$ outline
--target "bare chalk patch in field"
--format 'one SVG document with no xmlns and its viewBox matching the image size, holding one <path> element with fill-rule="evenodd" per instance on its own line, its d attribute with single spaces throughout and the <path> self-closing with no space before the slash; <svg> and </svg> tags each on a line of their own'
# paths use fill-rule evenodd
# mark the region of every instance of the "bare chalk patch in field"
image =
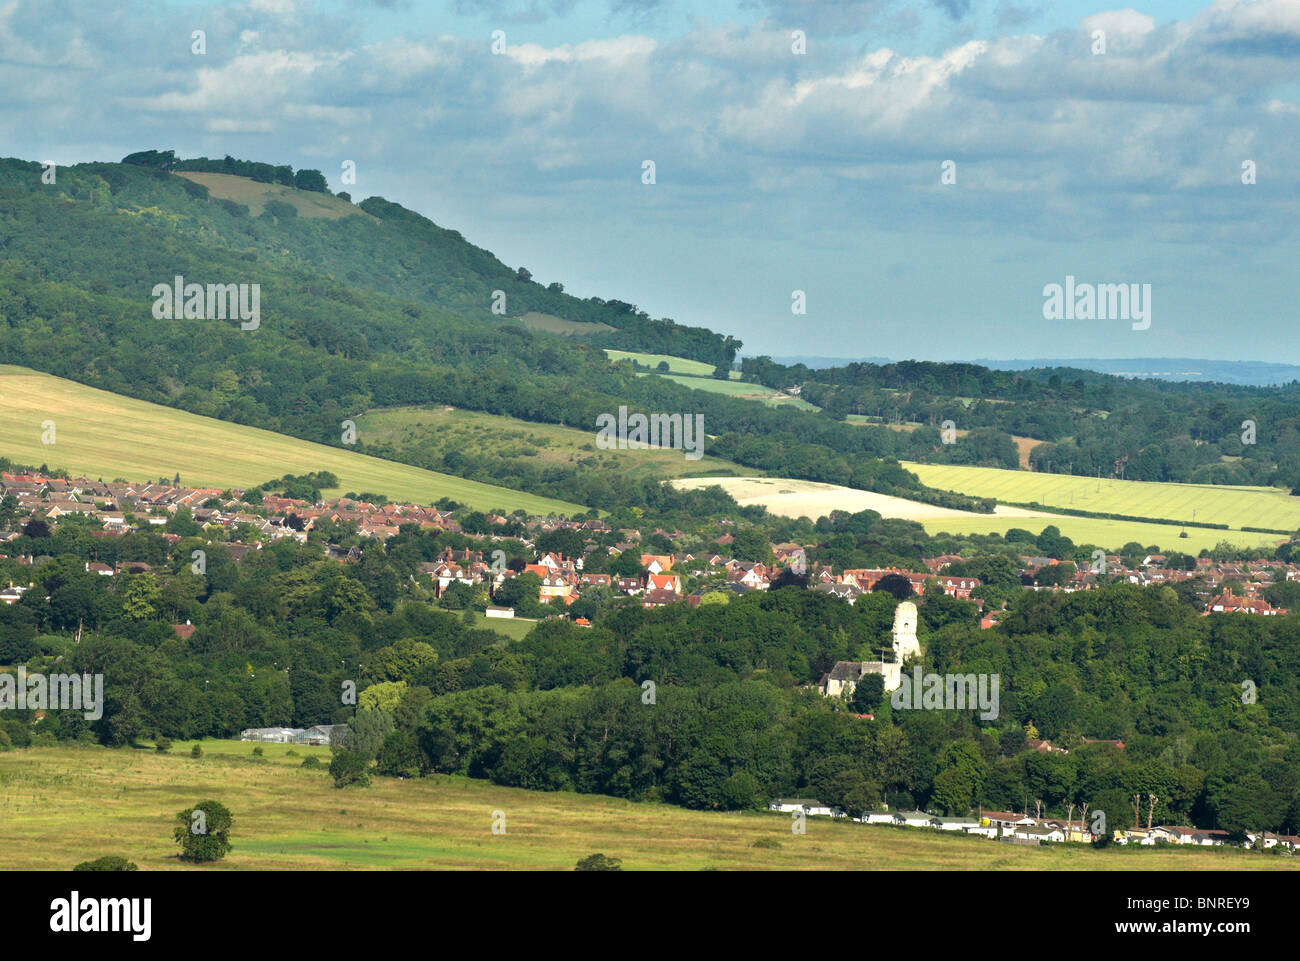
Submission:
<svg viewBox="0 0 1300 961">
<path fill-rule="evenodd" d="M 761 505 L 775 515 L 794 518 L 805 516 L 813 520 L 837 510 L 853 513 L 869 509 L 879 512 L 882 517 L 922 521 L 949 518 L 980 518 L 988 515 L 927 504 L 903 498 L 830 484 L 781 478 L 747 477 L 685 478 L 672 481 L 678 489 L 693 490 L 715 485 L 720 486 L 742 506 Z M 995 510 L 995 516 L 1024 518 L 1050 516 L 1041 512 L 999 505 Z"/>
</svg>

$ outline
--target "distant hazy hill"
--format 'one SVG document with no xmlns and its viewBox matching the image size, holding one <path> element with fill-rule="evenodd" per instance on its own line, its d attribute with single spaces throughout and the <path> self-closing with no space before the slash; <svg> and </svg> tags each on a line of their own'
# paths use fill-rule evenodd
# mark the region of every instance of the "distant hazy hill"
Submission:
<svg viewBox="0 0 1300 961">
<path fill-rule="evenodd" d="M 1179 358 L 1134 358 L 1120 359 L 1070 358 L 1012 360 L 981 359 L 962 362 L 1005 371 L 1044 369 L 1088 370 L 1117 376 L 1171 381 L 1210 382 L 1251 386 L 1273 386 L 1300 380 L 1300 366 L 1256 361 L 1232 361 Z M 889 364 L 890 358 L 870 357 L 783 356 L 771 358 L 777 363 L 789 366 L 803 365 L 814 370 L 822 370 L 852 363 Z"/>
<path fill-rule="evenodd" d="M 999 360 L 977 359 L 973 363 L 999 370 L 1021 370 L 1051 368 L 1068 368 L 1083 369 L 1125 377 L 1156 379 L 1171 381 L 1214 382 L 1237 385 L 1268 386 L 1300 381 L 1300 366 L 1256 361 L 1233 361 L 1179 358 L 1133 358 L 1129 359 L 1055 359 Z"/>
<path fill-rule="evenodd" d="M 775 356 L 770 358 L 777 363 L 792 367 L 801 364 L 811 369 L 825 369 L 844 365 L 850 363 L 869 363 L 882 365 L 890 362 L 890 358 L 875 356 L 853 357 L 849 358 L 806 355 Z"/>
</svg>

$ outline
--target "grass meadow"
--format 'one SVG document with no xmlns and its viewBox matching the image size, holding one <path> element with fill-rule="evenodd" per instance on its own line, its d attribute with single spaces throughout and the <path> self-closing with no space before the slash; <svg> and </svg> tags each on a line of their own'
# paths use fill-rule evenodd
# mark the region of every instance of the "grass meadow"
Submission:
<svg viewBox="0 0 1300 961">
<path fill-rule="evenodd" d="M 310 219 L 338 219 L 348 216 L 360 216 L 375 220 L 372 216 L 350 202 L 329 194 L 302 190 L 278 184 L 260 183 L 245 177 L 219 173 L 182 171 L 175 174 L 207 187 L 211 197 L 230 200 L 248 207 L 250 217 L 260 216 L 269 201 L 278 201 L 292 205 L 298 212 L 298 216 Z"/>
<path fill-rule="evenodd" d="M 991 497 L 1001 502 L 1038 503 L 1047 508 L 1064 508 L 1184 521 L 1227 524 L 1234 531 L 1246 526 L 1292 531 L 1300 528 L 1300 499 L 1279 488 L 1227 486 L 1117 480 L 956 465 L 937 465 L 907 462 L 903 465 L 928 486 L 983 497 Z"/>
<path fill-rule="evenodd" d="M 807 818 L 805 835 L 793 835 L 789 814 L 694 812 L 666 805 L 560 792 L 531 792 L 453 776 L 408 780 L 376 778 L 370 788 L 335 789 L 325 769 L 305 770 L 299 764 L 309 753 L 328 760 L 328 748 L 262 744 L 266 756 L 256 759 L 250 742 L 203 741 L 204 757 L 190 758 L 188 743 L 178 741 L 168 755 L 141 748 L 51 747 L 0 752 L 0 870 L 67 870 L 82 861 L 113 853 L 129 858 L 143 870 L 478 869 L 572 869 L 579 859 L 596 852 L 622 859 L 624 870 L 846 870 L 1151 870 L 1298 869 L 1300 858 L 1212 848 L 1095 850 L 1079 845 L 1029 847 L 934 832 Z M 220 801 L 233 811 L 232 852 L 217 865 L 193 866 L 179 861 L 171 832 L 176 812 L 206 798 Z M 494 812 L 504 813 L 505 834 L 492 834 Z"/>
<path fill-rule="evenodd" d="M 707 377 L 711 377 L 715 368 L 713 364 L 669 355 L 627 351 L 612 349 L 603 349 L 610 360 L 615 362 L 628 359 L 654 369 L 661 363 L 668 363 L 669 373 Z M 739 379 L 739 371 L 729 371 L 730 378 L 734 380 Z"/>
</svg>

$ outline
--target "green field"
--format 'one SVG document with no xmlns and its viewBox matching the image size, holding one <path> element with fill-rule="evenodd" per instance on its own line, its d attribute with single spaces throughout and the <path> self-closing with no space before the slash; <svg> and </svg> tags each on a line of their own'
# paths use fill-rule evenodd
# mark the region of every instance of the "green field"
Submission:
<svg viewBox="0 0 1300 961">
<path fill-rule="evenodd" d="M 799 398 L 788 395 L 759 384 L 747 383 L 736 380 L 721 381 L 708 377 L 672 374 L 657 374 L 660 376 L 689 388 L 722 394 L 730 397 L 760 402 L 770 406 L 788 406 L 803 410 L 814 411 L 820 409 Z M 641 376 L 652 376 L 648 372 Z"/>
<path fill-rule="evenodd" d="M 356 418 L 359 435 L 400 452 L 425 452 L 472 451 L 474 455 L 533 460 L 540 464 L 565 464 L 591 470 L 608 470 L 625 477 L 662 479 L 685 476 L 735 475 L 755 472 L 711 456 L 689 461 L 681 450 L 601 450 L 595 446 L 595 425 L 589 430 L 530 422 L 506 416 L 441 407 L 406 407 L 367 411 Z"/>
<path fill-rule="evenodd" d="M 522 618 L 507 619 L 503 618 L 488 618 L 482 612 L 474 611 L 474 629 L 490 629 L 511 641 L 518 641 L 523 639 L 533 628 L 537 624 L 537 620 Z"/>
<path fill-rule="evenodd" d="M 109 480 L 119 477 L 132 482 L 180 474 L 183 484 L 224 488 L 253 486 L 286 474 L 328 469 L 338 476 L 341 487 L 329 493 L 370 492 L 386 494 L 390 499 L 429 504 L 445 496 L 478 509 L 523 509 L 532 514 L 584 512 L 581 506 L 506 489 L 201 416 L 88 387 L 72 381 L 18 367 L 0 365 L 0 453 L 19 463 L 64 468 L 74 474 Z M 42 444 L 43 421 L 55 421 L 55 444 Z"/>
<path fill-rule="evenodd" d="M 1003 503 L 1038 503 L 1046 507 L 1071 508 L 1096 512 L 1189 521 L 1226 524 L 1234 530 L 1246 526 L 1292 531 L 1300 528 L 1300 500 L 1282 489 L 1113 480 L 978 467 L 908 463 L 903 464 L 928 486 L 959 491 L 973 496 L 992 497 Z"/>
<path fill-rule="evenodd" d="M 631 360 L 655 370 L 660 363 L 668 363 L 670 373 L 709 377 L 713 374 L 715 366 L 707 363 L 669 355 L 634 352 L 610 349 L 604 351 L 611 361 Z M 729 372 L 730 379 L 739 379 L 740 373 L 734 370 Z"/>
<path fill-rule="evenodd" d="M 1036 532 L 1051 523 L 1077 543 L 1094 543 L 1112 550 L 1132 541 L 1172 550 L 1195 553 L 1224 541 L 1240 546 L 1272 546 L 1287 536 L 1240 531 L 1242 526 L 1290 530 L 1300 528 L 1300 500 L 1279 489 L 1111 480 L 990 468 L 904 462 L 927 486 L 982 497 L 992 497 L 1000 503 L 1038 503 L 1045 506 L 1190 521 L 1214 523 L 1229 524 L 1229 530 L 1187 526 L 1187 538 L 1180 537 L 1181 526 L 1061 515 L 1049 518 L 1000 518 L 995 516 L 924 521 L 927 532 L 986 533 L 1016 527 Z"/>
<path fill-rule="evenodd" d="M 669 364 L 669 373 L 659 375 L 689 388 L 708 391 L 742 399 L 758 401 L 771 406 L 783 405 L 811 411 L 820 409 L 804 400 L 758 384 L 740 382 L 740 371 L 729 371 L 729 381 L 712 379 L 713 365 L 670 355 L 645 353 L 606 349 L 605 353 L 613 361 L 629 359 L 654 369 L 662 362 Z"/>
<path fill-rule="evenodd" d="M 807 818 L 805 835 L 793 835 L 789 815 L 708 813 L 590 795 L 532 792 L 447 775 L 415 780 L 376 778 L 371 787 L 336 790 L 326 771 L 299 768 L 308 753 L 327 758 L 328 748 L 313 748 L 264 745 L 264 758 L 253 758 L 251 742 L 203 742 L 205 757 L 191 759 L 188 744 L 178 742 L 169 755 L 133 748 L 33 748 L 0 753 L 0 820 L 6 839 L 0 847 L 0 870 L 67 870 L 79 862 L 108 854 L 125 855 L 143 870 L 478 869 L 569 869 L 594 851 L 622 859 L 625 870 L 701 869 L 1090 870 L 1166 870 L 1297 869 L 1299 858 L 1224 849 L 1092 849 L 1079 845 L 1029 847 L 934 832 Z M 179 862 L 171 833 L 176 813 L 205 798 L 220 801 L 233 812 L 232 851 L 221 863 L 200 867 Z M 505 834 L 492 834 L 494 812 L 504 813 Z"/>
</svg>

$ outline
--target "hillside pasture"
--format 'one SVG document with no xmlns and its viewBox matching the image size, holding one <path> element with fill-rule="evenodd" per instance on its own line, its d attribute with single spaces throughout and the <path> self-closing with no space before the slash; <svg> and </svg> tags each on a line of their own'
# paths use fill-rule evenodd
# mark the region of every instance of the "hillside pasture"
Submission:
<svg viewBox="0 0 1300 961">
<path fill-rule="evenodd" d="M 136 482 L 179 474 L 183 484 L 216 488 L 249 487 L 286 475 L 328 470 L 339 476 L 340 488 L 328 493 L 373 492 L 398 500 L 429 504 L 445 496 L 477 509 L 523 509 L 532 514 L 583 512 L 582 506 L 532 495 L 293 438 L 257 428 L 230 423 L 115 394 L 24 368 L 0 365 L 0 403 L 6 415 L 0 419 L 0 453 L 19 463 L 62 468 L 77 476 Z M 54 421 L 54 444 L 42 443 L 46 421 Z"/>
<path fill-rule="evenodd" d="M 720 394 L 739 399 L 755 401 L 771 406 L 790 406 L 801 410 L 815 411 L 819 408 L 801 399 L 761 385 L 734 380 L 717 380 L 712 378 L 673 374 L 655 374 L 642 372 L 640 376 L 660 376 L 686 387 Z"/>
<path fill-rule="evenodd" d="M 1224 540 L 1240 546 L 1270 546 L 1282 539 L 1276 535 L 1187 527 L 1187 538 L 1180 537 L 1180 526 L 1077 517 L 998 504 L 993 515 L 962 511 L 896 497 L 839 486 L 784 478 L 762 477 L 696 478 L 674 480 L 676 486 L 692 489 L 717 484 L 746 506 L 759 503 L 776 515 L 790 517 L 806 516 L 814 520 L 835 510 L 855 512 L 867 509 L 878 511 L 883 517 L 918 521 L 928 533 L 971 534 L 1005 533 L 1013 527 L 1036 534 L 1051 524 L 1078 544 L 1097 544 L 1112 552 L 1128 542 L 1193 553 L 1212 548 Z"/>
<path fill-rule="evenodd" d="M 525 421 L 507 416 L 440 406 L 390 408 L 367 411 L 356 418 L 359 434 L 402 453 L 443 454 L 452 451 L 471 451 L 478 456 L 492 456 L 608 471 L 631 477 L 662 479 L 681 476 L 734 475 L 752 470 L 709 455 L 696 460 L 687 459 L 681 450 L 650 448 L 643 450 L 602 450 L 595 445 L 595 424 L 589 429 Z"/>
<path fill-rule="evenodd" d="M 611 349 L 605 349 L 605 353 L 611 361 L 631 360 L 643 366 L 647 366 L 653 370 L 661 363 L 668 363 L 669 373 L 706 377 L 711 377 L 715 369 L 714 365 L 699 361 L 663 354 L 645 353 Z M 729 370 L 729 379 L 738 380 L 741 373 Z"/>
<path fill-rule="evenodd" d="M 1245 526 L 1294 531 L 1300 528 L 1300 497 L 1291 497 L 1287 491 L 1273 488 L 1130 481 L 953 465 L 936 465 L 908 462 L 903 465 L 928 486 L 956 491 L 973 496 L 994 498 L 1000 502 L 1039 503 L 1045 507 L 1073 508 L 1092 512 L 1191 521 L 1226 524 L 1236 531 Z"/>
<path fill-rule="evenodd" d="M 260 216 L 268 202 L 279 201 L 293 206 L 300 217 L 311 219 L 325 219 L 334 220 L 349 216 L 374 217 L 344 199 L 329 194 L 303 190 L 279 184 L 261 183 L 245 177 L 218 173 L 181 171 L 174 174 L 206 187 L 213 198 L 229 200 L 248 207 L 251 217 Z"/>
</svg>

